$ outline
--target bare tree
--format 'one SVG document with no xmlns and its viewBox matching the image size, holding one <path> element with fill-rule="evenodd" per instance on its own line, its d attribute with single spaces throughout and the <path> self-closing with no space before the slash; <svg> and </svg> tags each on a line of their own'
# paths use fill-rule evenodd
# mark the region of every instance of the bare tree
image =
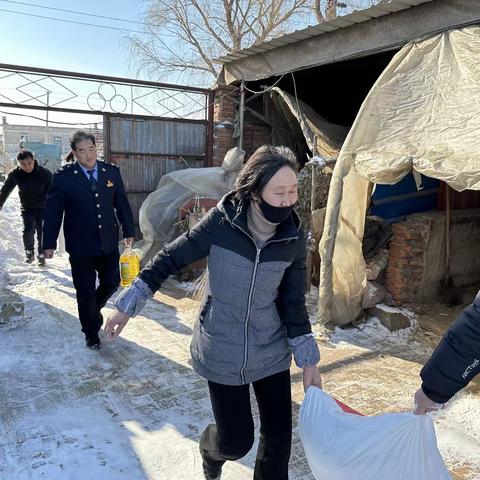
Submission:
<svg viewBox="0 0 480 480">
<path fill-rule="evenodd" d="M 322 2 L 322 0 L 314 0 L 314 10 L 318 23 L 335 18 L 337 15 L 337 6 L 338 0 L 326 0 L 326 2 Z M 322 6 L 324 6 L 324 10 L 322 10 Z M 324 4 L 326 5 L 321 5 Z"/>
<path fill-rule="evenodd" d="M 131 64 L 137 73 L 143 72 L 156 79 L 181 83 L 209 84 L 213 82 L 219 73 L 220 65 L 214 62 L 215 58 L 258 44 L 291 31 L 333 18 L 337 15 L 337 8 L 346 8 L 347 3 L 336 0 L 312 0 L 292 0 L 145 0 L 144 22 L 145 30 L 143 34 L 126 37 Z M 359 3 L 369 3 L 373 0 L 355 0 Z"/>
</svg>

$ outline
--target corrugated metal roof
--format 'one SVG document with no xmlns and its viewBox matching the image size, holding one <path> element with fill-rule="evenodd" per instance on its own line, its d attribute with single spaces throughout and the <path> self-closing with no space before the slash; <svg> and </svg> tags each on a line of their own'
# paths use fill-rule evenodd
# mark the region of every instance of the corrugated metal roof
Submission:
<svg viewBox="0 0 480 480">
<path fill-rule="evenodd" d="M 254 46 L 223 56 L 214 61 L 221 63 L 228 63 L 239 59 L 257 54 L 299 41 L 314 37 L 326 33 L 358 24 L 363 23 L 375 18 L 394 13 L 422 4 L 434 1 L 432 0 L 393 0 L 390 2 L 376 5 L 364 10 L 355 11 L 347 15 L 337 17 L 331 20 L 299 30 Z"/>
</svg>

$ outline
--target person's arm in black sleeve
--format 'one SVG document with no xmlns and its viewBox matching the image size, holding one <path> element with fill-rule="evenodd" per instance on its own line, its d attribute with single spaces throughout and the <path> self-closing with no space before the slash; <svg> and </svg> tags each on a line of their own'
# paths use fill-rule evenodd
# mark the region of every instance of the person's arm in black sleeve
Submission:
<svg viewBox="0 0 480 480">
<path fill-rule="evenodd" d="M 59 179 L 61 174 L 55 174 L 52 183 L 46 197 L 46 202 L 44 210 L 43 237 L 43 250 L 55 250 L 57 240 L 61 226 L 64 212 L 64 193 L 60 185 Z"/>
<path fill-rule="evenodd" d="M 2 209 L 5 202 L 17 184 L 16 178 L 14 174 L 14 170 L 8 175 L 4 184 L 0 190 L 0 210 Z"/>
<path fill-rule="evenodd" d="M 306 244 L 303 234 L 298 242 L 298 251 L 295 260 L 286 270 L 279 288 L 278 296 L 276 304 L 280 316 L 287 330 L 287 337 L 288 343 L 293 352 L 296 365 L 300 368 L 316 365 L 320 359 L 320 353 L 316 342 L 311 332 L 311 326 L 305 303 L 306 285 Z"/>
<path fill-rule="evenodd" d="M 123 238 L 133 238 L 135 235 L 135 231 L 133 215 L 127 196 L 121 175 L 118 169 L 117 182 L 114 199 L 114 207 L 122 229 Z"/>
<path fill-rule="evenodd" d="M 429 399 L 440 404 L 445 403 L 470 382 L 480 371 L 480 295 L 477 294 L 475 301 L 463 311 L 451 326 L 421 371 L 420 375 L 423 381 L 422 390 Z"/>
<path fill-rule="evenodd" d="M 132 317 L 136 316 L 144 306 L 146 302 L 169 276 L 181 270 L 192 263 L 208 256 L 214 238 L 216 227 L 221 220 L 222 214 L 214 207 L 188 232 L 182 235 L 162 249 L 142 270 L 133 283 L 116 298 L 114 304 L 118 311 Z"/>
<path fill-rule="evenodd" d="M 215 227 L 220 221 L 222 214 L 214 207 L 189 231 L 179 237 L 174 241 L 165 246 L 145 267 L 141 272 L 139 276 L 149 287 L 152 292 L 158 290 L 163 282 L 171 275 L 180 271 L 184 268 L 198 260 L 205 258 L 209 253 L 213 240 Z"/>
<path fill-rule="evenodd" d="M 290 266 L 286 269 L 282 280 L 279 287 L 276 305 L 281 319 L 287 329 L 287 334 L 289 338 L 297 337 L 306 334 L 311 333 L 311 326 L 305 304 L 306 284 L 306 246 L 303 233 L 298 241 L 298 246 L 296 258 Z"/>
</svg>

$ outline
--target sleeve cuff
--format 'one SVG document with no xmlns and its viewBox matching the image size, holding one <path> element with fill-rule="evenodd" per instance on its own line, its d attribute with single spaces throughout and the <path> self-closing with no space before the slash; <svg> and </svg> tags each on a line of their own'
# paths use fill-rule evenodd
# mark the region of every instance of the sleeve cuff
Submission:
<svg viewBox="0 0 480 480">
<path fill-rule="evenodd" d="M 320 352 L 316 341 L 312 334 L 311 333 L 291 338 L 287 338 L 289 345 L 293 352 L 295 362 L 298 368 L 303 368 L 316 365 L 320 360 Z"/>
<path fill-rule="evenodd" d="M 120 311 L 126 314 L 130 317 L 135 317 L 142 309 L 145 305 L 147 300 L 153 296 L 153 293 L 145 282 L 140 278 L 136 278 L 132 284 L 118 295 L 114 302 L 114 306 Z"/>
<path fill-rule="evenodd" d="M 431 400 L 439 404 L 443 404 L 449 401 L 451 397 L 445 397 L 437 394 L 429 389 L 425 386 L 425 383 L 422 383 L 421 388 L 425 395 Z"/>
</svg>

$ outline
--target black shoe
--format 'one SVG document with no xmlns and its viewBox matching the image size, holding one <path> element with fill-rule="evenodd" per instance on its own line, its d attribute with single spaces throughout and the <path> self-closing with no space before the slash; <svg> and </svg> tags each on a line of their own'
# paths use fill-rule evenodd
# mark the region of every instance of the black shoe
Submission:
<svg viewBox="0 0 480 480">
<path fill-rule="evenodd" d="M 34 256 L 34 252 L 29 250 L 26 250 L 25 253 L 25 262 L 30 264 L 33 263 L 35 257 Z"/>
<path fill-rule="evenodd" d="M 204 476 L 206 480 L 221 480 L 222 469 L 221 468 L 214 472 L 206 466 L 205 462 L 203 462 L 203 470 Z"/>
<path fill-rule="evenodd" d="M 37 256 L 37 261 L 39 266 L 45 266 L 46 264 L 46 262 L 45 257 L 43 253 L 42 253 Z"/>
<path fill-rule="evenodd" d="M 94 349 L 100 349 L 101 347 L 101 343 L 100 339 L 97 334 L 97 336 L 95 337 L 86 337 L 85 342 L 86 340 L 86 347 Z"/>
</svg>

